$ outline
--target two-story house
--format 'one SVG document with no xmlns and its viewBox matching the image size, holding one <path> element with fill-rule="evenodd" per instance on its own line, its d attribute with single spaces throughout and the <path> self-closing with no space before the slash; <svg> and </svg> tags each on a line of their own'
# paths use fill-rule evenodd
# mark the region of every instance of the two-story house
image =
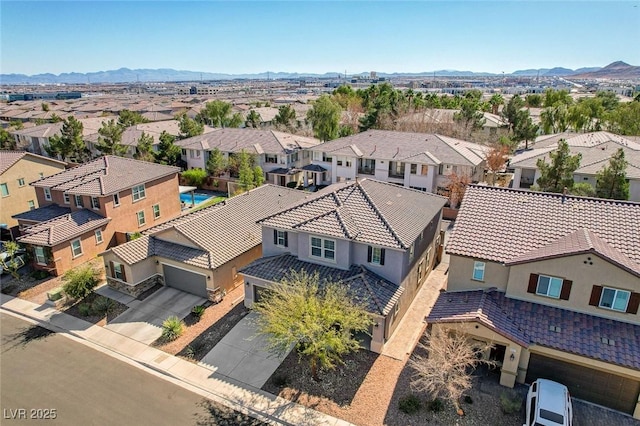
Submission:
<svg viewBox="0 0 640 426">
<path fill-rule="evenodd" d="M 239 154 L 243 151 L 256 157 L 257 163 L 266 174 L 266 181 L 275 185 L 284 186 L 291 182 L 301 185 L 304 167 L 310 165 L 310 155 L 308 149 L 319 144 L 320 140 L 277 131 L 246 128 L 218 128 L 208 133 L 175 142 L 182 148 L 182 159 L 186 161 L 188 169 L 195 168 L 206 169 L 206 165 L 212 150 L 218 148 L 226 159 Z"/>
<path fill-rule="evenodd" d="M 510 386 L 544 377 L 565 384 L 573 396 L 622 411 L 640 418 L 640 318 L 638 311 L 640 300 L 640 203 L 634 203 L 492 187 L 470 186 L 467 191 L 446 249 L 451 256 L 447 292 L 441 294 L 426 320 L 435 327 L 459 328 L 475 339 L 492 342 L 495 346 L 490 355 L 501 364 L 501 385 Z"/>
<path fill-rule="evenodd" d="M 142 237 L 111 249 L 102 254 L 107 272 L 107 282 L 111 287 L 128 294 L 136 296 L 158 283 L 211 299 L 223 290 L 230 291 L 244 282 L 238 272 L 240 268 L 261 257 L 262 253 L 260 227 L 256 221 L 285 208 L 293 203 L 303 199 L 309 195 L 304 192 L 272 185 L 264 185 L 210 207 L 182 216 L 147 230 Z"/>
<path fill-rule="evenodd" d="M 305 271 L 311 274 L 318 273 L 321 282 L 327 280 L 341 283 L 348 287 L 348 294 L 363 305 L 375 320 L 369 336 L 361 336 L 365 348 L 379 353 L 394 331 L 434 264 L 435 254 L 440 239 L 439 234 L 442 210 L 446 200 L 442 197 L 374 180 L 364 179 L 330 186 L 316 193 L 310 198 L 259 221 L 262 226 L 262 247 L 263 257 L 241 270 L 245 280 L 245 305 L 251 307 L 274 282 L 280 282 L 290 270 Z"/>
<path fill-rule="evenodd" d="M 110 247 L 125 241 L 128 233 L 139 232 L 179 215 L 181 211 L 179 196 L 178 176 L 179 168 L 113 156 L 104 156 L 71 169 L 37 180 L 30 184 L 35 188 L 39 207 L 13 216 L 18 221 L 22 235 L 18 241 L 29 246 L 33 256 L 34 267 L 58 275 L 75 266 L 93 258 Z"/>
<path fill-rule="evenodd" d="M 39 207 L 36 191 L 29 183 L 44 177 L 65 170 L 66 163 L 60 161 L 23 151 L 0 151 L 0 223 L 11 229 L 13 235 L 18 236 L 18 221 L 11 216 L 27 210 L 33 210 Z"/>
<path fill-rule="evenodd" d="M 435 134 L 414 133 L 379 130 L 370 130 L 364 132 L 326 142 L 310 149 L 313 153 L 312 163 L 317 169 L 305 171 L 304 180 L 305 184 L 326 184 L 368 177 L 428 192 L 437 192 L 447 187 L 449 174 L 466 175 L 474 182 L 480 181 L 483 177 L 487 147 L 469 142 Z"/>
</svg>

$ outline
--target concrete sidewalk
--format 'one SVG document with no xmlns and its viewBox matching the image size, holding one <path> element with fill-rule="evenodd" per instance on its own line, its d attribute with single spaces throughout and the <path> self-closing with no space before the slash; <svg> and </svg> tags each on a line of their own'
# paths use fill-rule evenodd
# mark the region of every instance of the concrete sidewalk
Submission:
<svg viewBox="0 0 640 426">
<path fill-rule="evenodd" d="M 107 354 L 124 357 L 140 366 L 162 373 L 189 388 L 196 388 L 203 392 L 206 396 L 231 408 L 250 415 L 271 424 L 300 425 L 327 425 L 346 426 L 350 423 L 311 409 L 244 384 L 217 373 L 207 366 L 196 364 L 168 354 L 110 330 L 60 312 L 46 305 L 41 306 L 28 301 L 6 295 L 0 294 L 0 308 L 35 321 L 47 328 L 60 332 L 67 332 L 72 336 Z"/>
</svg>

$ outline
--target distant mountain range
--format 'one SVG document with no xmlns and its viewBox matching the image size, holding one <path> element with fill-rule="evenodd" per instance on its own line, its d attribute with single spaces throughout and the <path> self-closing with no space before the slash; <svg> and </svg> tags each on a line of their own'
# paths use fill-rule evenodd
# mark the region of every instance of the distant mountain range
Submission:
<svg viewBox="0 0 640 426">
<path fill-rule="evenodd" d="M 102 71 L 89 73 L 64 73 L 57 75 L 48 73 L 29 76 L 24 74 L 0 74 L 0 84 L 10 85 L 23 84 L 75 84 L 98 83 L 112 83 L 197 81 L 208 80 L 259 79 L 327 78 L 336 78 L 344 75 L 336 72 L 331 72 L 323 74 L 304 73 L 268 72 L 253 74 L 233 74 L 202 72 L 168 69 L 135 69 L 121 68 L 117 70 Z M 581 78 L 601 78 L 624 79 L 640 78 L 640 66 L 634 66 L 618 61 L 603 67 L 580 68 L 576 70 L 559 67 L 554 68 L 530 69 L 514 71 L 510 76 L 570 77 Z M 380 77 L 419 77 L 450 76 L 487 77 L 504 75 L 492 73 L 451 70 L 439 70 L 430 72 L 412 73 L 376 73 Z M 362 73 L 357 76 L 368 76 L 370 73 Z"/>
</svg>

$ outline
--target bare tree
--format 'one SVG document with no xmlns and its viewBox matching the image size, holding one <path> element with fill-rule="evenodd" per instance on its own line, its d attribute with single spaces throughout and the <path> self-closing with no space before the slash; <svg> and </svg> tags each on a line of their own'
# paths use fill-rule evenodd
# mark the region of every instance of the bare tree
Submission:
<svg viewBox="0 0 640 426">
<path fill-rule="evenodd" d="M 493 361 L 483 359 L 482 355 L 494 345 L 469 339 L 465 334 L 458 331 L 437 327 L 432 330 L 431 334 L 426 333 L 427 343 L 419 343 L 418 347 L 428 352 L 428 356 L 414 354 L 409 361 L 409 366 L 415 370 L 410 386 L 417 391 L 429 393 L 433 398 L 442 398 L 452 402 L 459 414 L 463 414 L 459 401 L 465 391 L 471 388 L 472 382 L 472 370 L 480 364 L 494 365 Z"/>
<path fill-rule="evenodd" d="M 509 149 L 508 147 L 499 143 L 493 143 L 490 149 L 487 153 L 485 158 L 488 170 L 491 174 L 491 185 L 494 186 L 495 184 L 496 173 L 504 168 L 508 157 Z"/>
<path fill-rule="evenodd" d="M 471 180 L 469 176 L 453 172 L 447 176 L 448 181 L 447 188 L 449 194 L 448 195 L 450 203 L 450 207 L 454 209 L 457 208 L 460 203 L 461 202 L 467 187 L 470 184 Z"/>
</svg>

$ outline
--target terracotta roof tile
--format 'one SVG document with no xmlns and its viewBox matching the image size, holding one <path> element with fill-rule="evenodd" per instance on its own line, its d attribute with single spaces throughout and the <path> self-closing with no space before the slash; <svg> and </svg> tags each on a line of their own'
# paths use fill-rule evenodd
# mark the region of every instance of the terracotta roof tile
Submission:
<svg viewBox="0 0 640 426">
<path fill-rule="evenodd" d="M 28 221 L 39 222 L 44 222 L 50 220 L 54 218 L 62 215 L 71 213 L 71 209 L 68 207 L 59 206 L 58 204 L 52 204 L 32 210 L 26 211 L 13 216 L 12 217 L 16 219 L 20 219 Z"/>
<path fill-rule="evenodd" d="M 54 246 L 63 242 L 68 241 L 85 233 L 103 226 L 111 220 L 91 211 L 86 209 L 82 209 L 71 213 L 62 215 L 47 221 L 29 227 L 24 230 L 25 235 L 18 238 L 18 242 L 43 246 Z"/>
</svg>

